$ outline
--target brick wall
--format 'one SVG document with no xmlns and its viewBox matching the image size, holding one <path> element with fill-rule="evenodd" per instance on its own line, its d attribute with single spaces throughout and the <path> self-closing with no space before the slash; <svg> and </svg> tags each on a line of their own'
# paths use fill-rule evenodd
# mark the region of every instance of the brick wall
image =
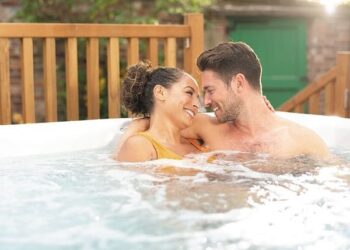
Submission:
<svg viewBox="0 0 350 250">
<path fill-rule="evenodd" d="M 326 18 L 316 18 L 310 21 L 308 25 L 308 50 L 307 54 L 308 70 L 308 79 L 313 80 L 319 77 L 324 73 L 328 71 L 331 67 L 335 65 L 336 61 L 336 51 L 350 51 L 350 19 L 342 18 L 333 18 L 327 15 Z"/>
</svg>

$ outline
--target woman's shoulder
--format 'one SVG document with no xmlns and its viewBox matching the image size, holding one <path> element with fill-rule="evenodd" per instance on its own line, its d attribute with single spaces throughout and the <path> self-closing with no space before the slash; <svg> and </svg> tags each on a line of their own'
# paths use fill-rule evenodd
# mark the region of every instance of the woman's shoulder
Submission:
<svg viewBox="0 0 350 250">
<path fill-rule="evenodd" d="M 154 159 L 156 157 L 156 153 L 151 141 L 146 137 L 142 134 L 137 134 L 129 137 L 124 143 L 122 147 L 119 152 L 118 157 L 117 157 L 119 161 L 145 161 Z"/>
<path fill-rule="evenodd" d="M 135 152 L 135 150 L 147 151 L 151 151 L 154 152 L 154 139 L 149 135 L 145 132 L 140 132 L 136 134 L 132 136 L 131 136 L 126 140 L 125 145 L 125 146 L 129 148 Z"/>
</svg>

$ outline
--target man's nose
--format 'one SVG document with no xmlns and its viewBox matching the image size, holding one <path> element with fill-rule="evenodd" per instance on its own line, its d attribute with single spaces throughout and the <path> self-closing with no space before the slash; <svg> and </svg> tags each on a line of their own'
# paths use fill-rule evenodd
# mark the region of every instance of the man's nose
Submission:
<svg viewBox="0 0 350 250">
<path fill-rule="evenodd" d="M 204 103 L 205 107 L 207 107 L 211 106 L 211 98 L 207 96 L 209 95 L 205 94 L 204 95 Z"/>
</svg>

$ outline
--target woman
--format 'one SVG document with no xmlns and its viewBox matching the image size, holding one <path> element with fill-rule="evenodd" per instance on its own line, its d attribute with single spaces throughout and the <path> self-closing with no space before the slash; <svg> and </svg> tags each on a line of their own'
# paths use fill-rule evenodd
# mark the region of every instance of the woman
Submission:
<svg viewBox="0 0 350 250">
<path fill-rule="evenodd" d="M 194 117 L 198 113 L 199 101 L 198 86 L 194 78 L 187 73 L 177 68 L 160 67 L 153 70 L 149 62 L 141 62 L 128 69 L 126 77 L 123 82 L 122 99 L 124 106 L 132 113 L 138 116 L 150 117 L 150 127 L 144 132 L 138 133 L 127 138 L 125 142 L 120 142 L 121 147 L 116 154 L 116 159 L 120 161 L 138 162 L 158 159 L 162 158 L 177 159 L 181 159 L 184 155 L 201 152 L 202 148 L 191 141 L 181 137 L 180 132 L 181 130 L 190 126 Z"/>
</svg>

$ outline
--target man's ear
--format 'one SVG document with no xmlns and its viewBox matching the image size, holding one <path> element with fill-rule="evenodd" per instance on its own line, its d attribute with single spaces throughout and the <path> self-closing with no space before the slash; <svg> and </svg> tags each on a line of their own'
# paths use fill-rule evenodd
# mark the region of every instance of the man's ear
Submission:
<svg viewBox="0 0 350 250">
<path fill-rule="evenodd" d="M 246 79 L 244 75 L 240 73 L 234 75 L 231 79 L 230 85 L 231 83 L 231 88 L 237 93 L 241 93 L 244 89 L 246 86 Z"/>
<path fill-rule="evenodd" d="M 167 97 L 167 89 L 164 87 L 160 85 L 156 85 L 153 90 L 153 93 L 156 99 L 160 101 L 165 101 Z"/>
</svg>

